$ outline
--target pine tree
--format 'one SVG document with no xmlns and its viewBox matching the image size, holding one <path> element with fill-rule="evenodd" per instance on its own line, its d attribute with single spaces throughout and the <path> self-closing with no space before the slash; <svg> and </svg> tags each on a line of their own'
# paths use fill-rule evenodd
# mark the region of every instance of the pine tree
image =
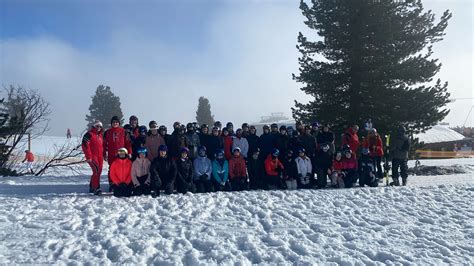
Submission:
<svg viewBox="0 0 474 266">
<path fill-rule="evenodd" d="M 106 128 L 110 127 L 110 119 L 114 116 L 118 116 L 122 125 L 124 121 L 123 118 L 123 114 L 121 108 L 120 98 L 114 94 L 111 90 L 109 86 L 100 85 L 98 86 L 95 94 L 92 98 L 92 102 L 89 108 L 90 114 L 85 116 L 88 123 L 88 128 L 90 128 L 94 120 L 100 120 L 103 124 L 105 129 Z"/>
<path fill-rule="evenodd" d="M 312 96 L 312 100 L 306 104 L 296 102 L 292 112 L 295 119 L 307 122 L 315 120 L 333 123 L 339 129 L 348 122 L 361 124 L 370 117 L 379 131 L 388 132 L 403 123 L 412 132 L 424 131 L 443 119 L 450 112 L 445 107 L 448 101 L 447 83 L 442 84 L 440 80 L 433 82 L 433 78 L 439 71 L 442 64 L 432 57 L 432 44 L 442 40 L 451 13 L 447 10 L 441 17 L 439 22 L 435 24 L 435 16 L 431 11 L 425 12 L 420 1 L 395 1 L 353 0 L 349 1 L 313 0 L 311 7 L 301 0 L 300 7 L 306 19 L 305 24 L 323 39 L 319 41 L 310 41 L 300 31 L 297 48 L 302 55 L 299 59 L 300 69 L 299 75 L 293 75 L 293 79 L 303 84 L 301 90 Z"/>
<path fill-rule="evenodd" d="M 198 106 L 196 113 L 196 120 L 199 125 L 205 124 L 209 125 L 213 125 L 215 121 L 214 122 L 214 117 L 211 112 L 211 107 L 208 99 L 204 97 L 200 96 Z"/>
</svg>

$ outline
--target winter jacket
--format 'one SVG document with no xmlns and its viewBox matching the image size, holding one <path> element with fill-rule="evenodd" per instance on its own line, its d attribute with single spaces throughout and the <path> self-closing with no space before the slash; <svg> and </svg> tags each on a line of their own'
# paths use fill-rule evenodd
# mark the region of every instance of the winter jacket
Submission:
<svg viewBox="0 0 474 266">
<path fill-rule="evenodd" d="M 258 159 L 256 160 L 252 158 L 251 157 L 248 161 L 247 166 L 249 178 L 254 180 L 262 178 L 264 174 L 264 168 L 260 160 Z"/>
<path fill-rule="evenodd" d="M 312 173 L 312 164 L 310 158 L 306 156 L 304 157 L 298 156 L 295 160 L 296 167 L 298 175 L 302 177 L 310 176 Z"/>
<path fill-rule="evenodd" d="M 188 144 L 186 136 L 184 134 L 180 134 L 179 133 L 172 135 L 171 144 L 171 145 L 169 148 L 169 152 L 171 157 L 178 158 L 180 157 L 180 152 L 182 148 L 187 147 L 188 147 Z"/>
<path fill-rule="evenodd" d="M 302 148 L 303 146 L 303 145 L 299 137 L 295 135 L 289 139 L 288 145 L 288 149 L 290 149 L 292 150 L 294 155 L 296 156 L 298 153 L 298 149 Z"/>
<path fill-rule="evenodd" d="M 355 154 L 356 154 L 358 150 L 360 144 L 359 142 L 359 138 L 356 132 L 351 128 L 350 128 L 343 134 L 342 141 L 342 145 L 349 145 L 350 148 L 354 155 Z"/>
<path fill-rule="evenodd" d="M 128 150 L 128 154 L 132 154 L 132 148 L 131 143 L 125 134 L 125 130 L 121 127 L 115 128 L 110 128 L 104 132 L 103 153 L 105 158 L 106 155 L 108 162 L 110 166 L 116 158 L 117 158 L 117 150 L 123 147 Z"/>
<path fill-rule="evenodd" d="M 127 158 L 124 159 L 120 158 L 116 158 L 118 159 L 114 160 L 110 168 L 110 179 L 111 183 L 115 185 L 126 184 L 131 184 L 132 180 L 131 172 L 132 168 L 132 161 Z"/>
<path fill-rule="evenodd" d="M 260 158 L 266 158 L 272 151 L 274 147 L 275 149 L 276 144 L 276 140 L 275 136 L 269 133 L 264 133 L 264 134 L 260 136 L 259 141 L 260 154 Z"/>
<path fill-rule="evenodd" d="M 232 143 L 233 141 L 231 136 L 229 135 L 227 136 L 223 136 L 223 140 L 224 146 L 223 144 L 224 150 L 224 154 L 226 159 L 229 160 L 232 158 Z"/>
<path fill-rule="evenodd" d="M 286 159 L 282 160 L 282 163 L 284 167 L 283 176 L 285 180 L 291 180 L 295 179 L 297 175 L 296 168 L 296 164 L 293 158 L 284 158 Z"/>
<path fill-rule="evenodd" d="M 315 159 L 315 163 L 314 167 L 318 168 L 319 169 L 329 169 L 331 168 L 332 160 L 332 154 L 328 151 L 329 152 L 325 152 L 322 150 L 318 150 L 316 153 Z"/>
<path fill-rule="evenodd" d="M 249 148 L 248 151 L 248 157 L 251 157 L 255 151 L 259 148 L 259 136 L 258 136 L 255 134 L 250 134 L 244 138 L 248 139 L 247 140 Z"/>
<path fill-rule="evenodd" d="M 315 155 L 316 145 L 316 141 L 314 137 L 306 133 L 300 136 L 299 136 L 302 146 L 305 150 L 308 157 L 312 157 Z"/>
<path fill-rule="evenodd" d="M 194 169 L 194 178 L 195 180 L 199 180 L 202 175 L 207 175 L 206 180 L 210 180 L 212 173 L 212 162 L 206 157 L 197 156 L 199 157 L 195 159 L 193 163 Z"/>
<path fill-rule="evenodd" d="M 233 156 L 229 162 L 229 176 L 231 180 L 238 178 L 246 177 L 247 175 L 247 170 L 245 161 L 243 157 L 241 156 L 237 157 Z"/>
<path fill-rule="evenodd" d="M 223 138 L 219 136 L 209 136 L 208 146 L 206 146 L 207 150 L 207 154 L 209 159 L 211 159 L 211 160 L 215 158 L 215 154 L 219 149 L 223 149 Z"/>
<path fill-rule="evenodd" d="M 190 151 L 189 154 L 190 159 L 195 159 L 198 155 L 198 149 L 201 145 L 200 139 L 198 134 L 194 132 L 187 132 L 185 135 L 187 143 L 187 147 L 188 147 Z"/>
<path fill-rule="evenodd" d="M 151 183 L 151 177 L 150 173 L 151 161 L 146 158 L 137 158 L 132 164 L 131 174 L 132 178 L 133 184 L 137 186 L 141 184 L 140 183 L 138 179 L 140 177 L 147 176 L 147 178 L 145 182 L 150 183 Z"/>
<path fill-rule="evenodd" d="M 391 140 L 390 147 L 390 155 L 392 159 L 403 160 L 407 160 L 410 147 L 410 141 L 407 135 L 403 134 L 398 134 L 395 138 Z"/>
<path fill-rule="evenodd" d="M 287 135 L 279 134 L 276 140 L 276 147 L 280 152 L 280 158 L 284 158 L 287 154 L 289 141 L 289 137 Z"/>
<path fill-rule="evenodd" d="M 159 157 L 155 158 L 151 165 L 150 170 L 150 172 L 152 176 L 155 180 L 160 179 L 162 184 L 169 184 L 175 181 L 176 180 L 177 170 L 176 163 L 168 156 L 166 157 Z"/>
<path fill-rule="evenodd" d="M 332 163 L 332 171 L 342 171 L 344 168 L 344 161 L 342 159 L 338 161 L 334 159 Z"/>
<path fill-rule="evenodd" d="M 86 160 L 92 160 L 96 162 L 102 162 L 103 160 L 103 140 L 102 131 L 98 131 L 96 128 L 92 128 L 83 136 L 82 143 L 82 149 L 85 156 Z M 34 157 L 33 160 L 34 162 Z"/>
<path fill-rule="evenodd" d="M 34 162 L 35 158 L 33 153 L 30 151 L 28 151 L 25 155 L 25 159 L 23 159 L 30 163 Z"/>
<path fill-rule="evenodd" d="M 181 180 L 183 184 L 189 183 L 193 181 L 193 164 L 191 160 L 187 158 L 183 160 L 182 158 L 181 158 L 176 161 L 177 169 L 177 179 Z"/>
<path fill-rule="evenodd" d="M 212 164 L 212 175 L 213 177 L 218 183 L 227 182 L 229 174 L 229 165 L 228 161 L 224 159 L 222 162 L 217 161 L 219 160 L 214 160 Z"/>
<path fill-rule="evenodd" d="M 241 156 L 242 154 L 243 158 L 247 158 L 248 157 L 248 153 L 249 147 L 247 139 L 243 138 L 244 137 L 239 138 L 237 137 L 233 137 L 233 139 L 232 150 L 233 150 L 238 147 L 241 151 Z"/>
<path fill-rule="evenodd" d="M 343 163 L 343 170 L 357 170 L 358 168 L 358 163 L 357 159 L 353 156 L 349 159 L 345 158 L 342 159 Z"/>
<path fill-rule="evenodd" d="M 360 159 L 359 160 L 358 165 L 361 172 L 375 172 L 376 168 L 374 160 L 370 156 L 362 155 Z"/>
<path fill-rule="evenodd" d="M 152 161 L 159 156 L 159 146 L 164 145 L 166 144 L 164 139 L 160 134 L 154 135 L 150 133 L 149 133 L 146 139 L 147 157 L 150 161 Z"/>
<path fill-rule="evenodd" d="M 199 139 L 201 146 L 205 146 L 209 152 L 210 148 L 210 143 L 211 135 L 200 133 L 199 135 Z"/>
<path fill-rule="evenodd" d="M 147 137 L 145 136 L 140 136 L 136 138 L 132 144 L 132 152 L 133 150 L 132 156 L 132 160 L 135 160 L 135 157 L 136 159 L 138 155 L 137 152 L 140 148 L 146 148 L 146 141 Z"/>
<path fill-rule="evenodd" d="M 274 159 L 273 160 L 272 155 L 269 154 L 266 159 L 264 163 L 265 167 L 265 173 L 270 176 L 278 176 L 280 172 L 284 170 L 284 166 L 283 165 L 278 158 Z"/>
<path fill-rule="evenodd" d="M 317 135 L 317 142 L 318 146 L 321 146 L 323 144 L 329 144 L 334 142 L 335 138 L 334 133 L 330 131 L 326 132 L 322 131 Z"/>
<path fill-rule="evenodd" d="M 372 157 L 382 157 L 384 154 L 383 149 L 383 145 L 381 137 L 378 135 L 370 135 L 370 136 L 366 138 L 362 146 L 369 149 L 369 155 Z"/>
</svg>

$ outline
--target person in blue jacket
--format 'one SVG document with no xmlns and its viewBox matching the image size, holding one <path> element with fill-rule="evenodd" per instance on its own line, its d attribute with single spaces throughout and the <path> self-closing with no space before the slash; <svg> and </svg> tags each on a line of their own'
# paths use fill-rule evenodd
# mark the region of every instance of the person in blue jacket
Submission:
<svg viewBox="0 0 474 266">
<path fill-rule="evenodd" d="M 215 190 L 216 191 L 231 191 L 231 187 L 228 179 L 229 173 L 229 167 L 228 162 L 225 158 L 223 149 L 220 149 L 216 154 L 212 166 L 213 177 L 212 180 Z"/>
<path fill-rule="evenodd" d="M 213 188 L 211 179 L 212 171 L 212 163 L 210 159 L 206 155 L 206 147 L 201 146 L 198 151 L 198 157 L 194 160 L 193 164 L 194 168 L 194 182 L 196 186 L 197 192 L 201 193 L 208 192 L 212 192 Z"/>
</svg>

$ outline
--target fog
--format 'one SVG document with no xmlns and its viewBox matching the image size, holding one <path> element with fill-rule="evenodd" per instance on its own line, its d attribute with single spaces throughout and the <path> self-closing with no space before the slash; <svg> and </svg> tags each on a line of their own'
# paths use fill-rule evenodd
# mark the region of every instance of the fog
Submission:
<svg viewBox="0 0 474 266">
<path fill-rule="evenodd" d="M 282 112 L 289 116 L 295 99 L 306 102 L 310 98 L 298 89 L 300 85 L 292 80 L 291 74 L 298 71 L 296 43 L 298 31 L 302 31 L 314 37 L 316 33 L 307 30 L 303 23 L 304 19 L 298 8 L 300 1 L 224 1 L 218 5 L 208 1 L 202 1 L 202 8 L 195 13 L 192 8 L 198 4 L 185 1 L 192 6 L 178 5 L 169 9 L 173 2 L 151 1 L 133 5 L 128 1 L 105 2 L 100 6 L 69 12 L 66 25 L 90 15 L 94 23 L 103 16 L 104 24 L 92 25 L 78 23 L 69 29 L 58 29 L 61 18 L 57 18 L 49 24 L 36 19 L 32 30 L 13 34 L 9 28 L 24 17 L 7 15 L 9 2 L 0 3 L 1 28 L 0 51 L 0 81 L 4 87 L 11 84 L 39 90 L 51 105 L 52 111 L 49 135 L 64 135 L 67 128 L 71 128 L 74 134 L 78 134 L 86 127 L 85 117 L 93 95 L 98 85 L 102 84 L 110 86 L 115 94 L 121 98 L 122 108 L 126 119 L 132 114 L 137 115 L 142 123 L 147 125 L 150 119 L 169 126 L 175 121 L 194 121 L 199 96 L 206 96 L 210 101 L 211 109 L 216 119 L 223 122 L 232 121 L 239 126 L 243 122 L 255 122 L 272 112 Z M 450 9 L 453 13 L 444 41 L 434 45 L 435 55 L 443 64 L 441 71 L 437 77 L 449 82 L 449 91 L 453 98 L 473 98 L 472 15 L 472 1 L 426 1 L 425 7 L 434 11 L 439 17 L 444 9 Z M 473 103 L 472 99 L 455 101 L 447 106 L 452 111 L 444 121 L 453 125 L 462 125 Z M 61 10 L 61 2 L 54 2 L 45 6 L 34 5 L 25 7 L 28 3 L 24 1 L 24 6 L 15 6 L 15 12 L 43 12 Z M 155 10 L 161 10 L 161 5 L 167 5 L 162 9 L 175 11 L 172 18 L 163 17 L 157 20 Z M 177 23 L 181 15 L 192 23 Z M 473 114 L 466 124 L 474 126 Z"/>
</svg>

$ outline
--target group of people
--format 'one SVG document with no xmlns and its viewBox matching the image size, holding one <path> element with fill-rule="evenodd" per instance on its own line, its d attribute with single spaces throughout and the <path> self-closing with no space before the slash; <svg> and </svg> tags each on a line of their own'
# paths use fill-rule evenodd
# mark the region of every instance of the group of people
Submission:
<svg viewBox="0 0 474 266">
<path fill-rule="evenodd" d="M 337 188 L 346 188 L 354 186 L 358 182 L 360 186 L 377 186 L 379 181 L 383 177 L 382 160 L 384 156 L 384 147 L 382 139 L 375 128 L 365 126 L 367 136 L 360 140 L 358 135 L 359 127 L 354 125 L 347 129 L 342 136 L 340 149 L 335 147 L 335 136 L 328 123 L 307 125 L 297 121 L 295 127 L 274 124 L 263 126 L 263 133 L 259 137 L 256 127 L 245 123 L 234 131 L 234 126 L 230 121 L 224 128 L 219 121 L 211 126 L 204 124 L 199 126 L 195 123 L 182 124 L 178 122 L 173 123 L 173 131 L 170 135 L 165 125 L 158 126 L 157 121 L 150 121 L 148 127 L 140 125 L 137 116 L 131 116 L 127 125 L 121 126 L 119 117 L 113 116 L 110 122 L 111 127 L 104 132 L 102 121 L 95 121 L 92 127 L 83 137 L 82 146 L 86 160 L 93 172 L 89 186 L 91 193 L 100 194 L 100 178 L 104 159 L 109 165 L 108 177 L 110 190 L 117 196 L 146 195 L 159 196 L 161 191 L 167 194 L 176 193 L 226 191 L 239 191 L 251 189 L 303 189 L 332 187 Z M 407 162 L 410 143 L 402 126 L 389 146 L 392 160 L 392 185 L 399 186 L 400 170 L 403 186 L 407 181 Z"/>
</svg>

